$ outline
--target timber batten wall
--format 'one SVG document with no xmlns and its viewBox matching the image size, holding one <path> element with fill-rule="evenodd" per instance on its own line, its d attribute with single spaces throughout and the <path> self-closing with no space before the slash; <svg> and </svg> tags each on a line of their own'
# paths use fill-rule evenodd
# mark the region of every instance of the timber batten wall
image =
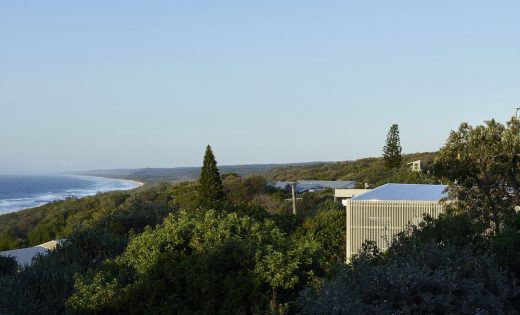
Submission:
<svg viewBox="0 0 520 315">
<path fill-rule="evenodd" d="M 373 241 L 376 243 L 379 249 L 384 250 L 388 248 L 396 234 L 405 230 L 408 225 L 418 225 L 426 214 L 436 219 L 443 211 L 443 205 L 438 201 L 397 201 L 393 200 L 389 201 L 381 200 L 346 200 L 346 257 L 348 262 L 352 255 L 358 252 L 361 248 L 362 243 L 366 240 Z"/>
</svg>

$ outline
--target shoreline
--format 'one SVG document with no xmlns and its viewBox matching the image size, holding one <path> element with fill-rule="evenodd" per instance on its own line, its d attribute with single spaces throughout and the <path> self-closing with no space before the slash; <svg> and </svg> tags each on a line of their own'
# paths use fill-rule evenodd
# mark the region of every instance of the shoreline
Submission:
<svg viewBox="0 0 520 315">
<path fill-rule="evenodd" d="M 65 200 L 68 197 L 85 198 L 83 197 L 93 196 L 99 193 L 106 193 L 116 191 L 130 191 L 144 186 L 146 183 L 138 180 L 84 175 L 65 174 L 61 175 L 47 175 L 50 176 L 56 176 L 71 177 L 92 182 L 94 186 L 99 183 L 101 185 L 90 189 L 86 189 L 81 193 L 68 193 L 64 191 L 57 191 L 49 197 L 45 196 L 43 192 L 38 195 L 31 195 L 0 199 L 0 215 L 24 211 L 24 210 L 37 208 L 53 202 Z M 116 187 L 111 187 L 110 183 L 114 184 L 115 182 Z"/>
<path fill-rule="evenodd" d="M 141 187 L 145 185 L 146 183 L 141 181 L 130 179 L 124 179 L 124 180 L 133 182 L 137 183 L 138 186 L 134 188 L 133 189 Z"/>
<path fill-rule="evenodd" d="M 67 176 L 80 177 L 95 178 L 107 180 L 116 180 L 124 182 L 131 182 L 136 183 L 137 186 L 132 188 L 126 189 L 124 190 L 129 190 L 141 187 L 145 185 L 147 183 L 138 180 L 132 179 L 121 178 L 115 177 L 110 177 L 91 175 L 78 175 L 72 174 L 70 175 L 65 175 Z"/>
</svg>

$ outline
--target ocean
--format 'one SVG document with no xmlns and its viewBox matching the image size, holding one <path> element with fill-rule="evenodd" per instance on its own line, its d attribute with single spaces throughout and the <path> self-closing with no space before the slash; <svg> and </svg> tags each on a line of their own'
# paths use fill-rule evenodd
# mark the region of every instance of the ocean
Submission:
<svg viewBox="0 0 520 315">
<path fill-rule="evenodd" d="M 40 175 L 34 176 L 24 175 L 22 176 L 0 175 L 0 214 L 18 211 L 23 209 L 37 207 L 56 200 L 61 200 L 67 197 L 82 197 L 96 194 L 98 192 L 103 192 L 119 190 L 129 190 L 141 185 L 136 182 L 127 180 L 113 179 L 89 176 L 57 175 Z"/>
</svg>

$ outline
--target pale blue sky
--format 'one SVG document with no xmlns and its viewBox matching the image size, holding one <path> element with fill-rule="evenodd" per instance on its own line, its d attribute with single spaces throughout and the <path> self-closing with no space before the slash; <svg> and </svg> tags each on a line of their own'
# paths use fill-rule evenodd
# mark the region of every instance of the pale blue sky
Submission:
<svg viewBox="0 0 520 315">
<path fill-rule="evenodd" d="M 404 153 L 437 150 L 444 142 L 450 131 L 464 121 L 476 124 L 491 118 L 505 122 L 520 104 L 520 1 L 301 1 L 47 1 L 0 0 L 0 174 L 127 167 L 200 166 L 206 143 L 212 144 L 219 164 L 236 164 L 313 161 L 338 161 L 380 155 L 390 124 L 399 123 Z"/>
</svg>

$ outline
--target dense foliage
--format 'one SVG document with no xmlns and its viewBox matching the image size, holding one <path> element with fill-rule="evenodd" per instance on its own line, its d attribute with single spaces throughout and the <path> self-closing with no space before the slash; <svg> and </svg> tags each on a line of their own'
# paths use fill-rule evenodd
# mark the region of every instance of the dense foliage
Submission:
<svg viewBox="0 0 520 315">
<path fill-rule="evenodd" d="M 448 178 L 452 183 L 450 189 L 453 199 L 457 200 L 456 210 L 468 212 L 477 221 L 486 222 L 491 229 L 498 232 L 515 211 L 515 206 L 520 206 L 520 120 L 514 116 L 506 125 L 499 123 L 494 120 L 487 121 L 484 125 L 473 127 L 465 123 L 461 124 L 458 130 L 451 133 L 446 143 L 441 149 L 435 161 L 435 170 L 437 175 Z"/>
<path fill-rule="evenodd" d="M 346 242 L 345 235 L 346 223 L 344 210 L 324 210 L 319 211 L 315 216 L 307 217 L 294 233 L 292 237 L 299 241 L 304 242 L 309 239 L 319 244 L 319 257 L 322 267 L 330 271 L 336 266 L 343 263 L 346 253 Z"/>
<path fill-rule="evenodd" d="M 210 210 L 202 211 L 182 212 L 165 220 L 163 225 L 154 230 L 148 229 L 130 242 L 124 254 L 113 260 L 107 261 L 98 273 L 76 278 L 75 292 L 67 303 L 73 310 L 87 312 L 134 313 L 213 313 L 256 312 L 269 309 L 270 303 L 284 299 L 287 291 L 306 282 L 311 277 L 318 244 L 310 242 L 292 244 L 271 220 L 259 221 L 253 217 L 234 213 L 224 214 Z"/>
<path fill-rule="evenodd" d="M 0 255 L 0 276 L 11 275 L 12 275 L 16 273 L 19 267 L 17 262 L 15 258 L 11 256 L 6 256 Z"/>
<path fill-rule="evenodd" d="M 514 307 L 510 300 L 517 297 L 519 291 L 510 280 L 506 273 L 499 268 L 491 257 L 476 254 L 468 249 L 430 244 L 422 244 L 418 246 L 394 251 L 386 255 L 368 250 L 357 257 L 351 266 L 342 267 L 315 293 L 310 289 L 302 293 L 300 304 L 304 314 L 496 314 L 513 312 Z"/>
<path fill-rule="evenodd" d="M 76 273 L 83 273 L 96 267 L 106 259 L 122 252 L 126 243 L 124 239 L 95 228 L 84 231 L 73 233 L 65 244 L 46 256 L 38 256 L 31 267 L 21 269 L 20 273 L 0 277 L 0 312 L 23 314 L 62 314 L 65 310 L 64 301 L 73 291 L 73 278 Z"/>
</svg>

